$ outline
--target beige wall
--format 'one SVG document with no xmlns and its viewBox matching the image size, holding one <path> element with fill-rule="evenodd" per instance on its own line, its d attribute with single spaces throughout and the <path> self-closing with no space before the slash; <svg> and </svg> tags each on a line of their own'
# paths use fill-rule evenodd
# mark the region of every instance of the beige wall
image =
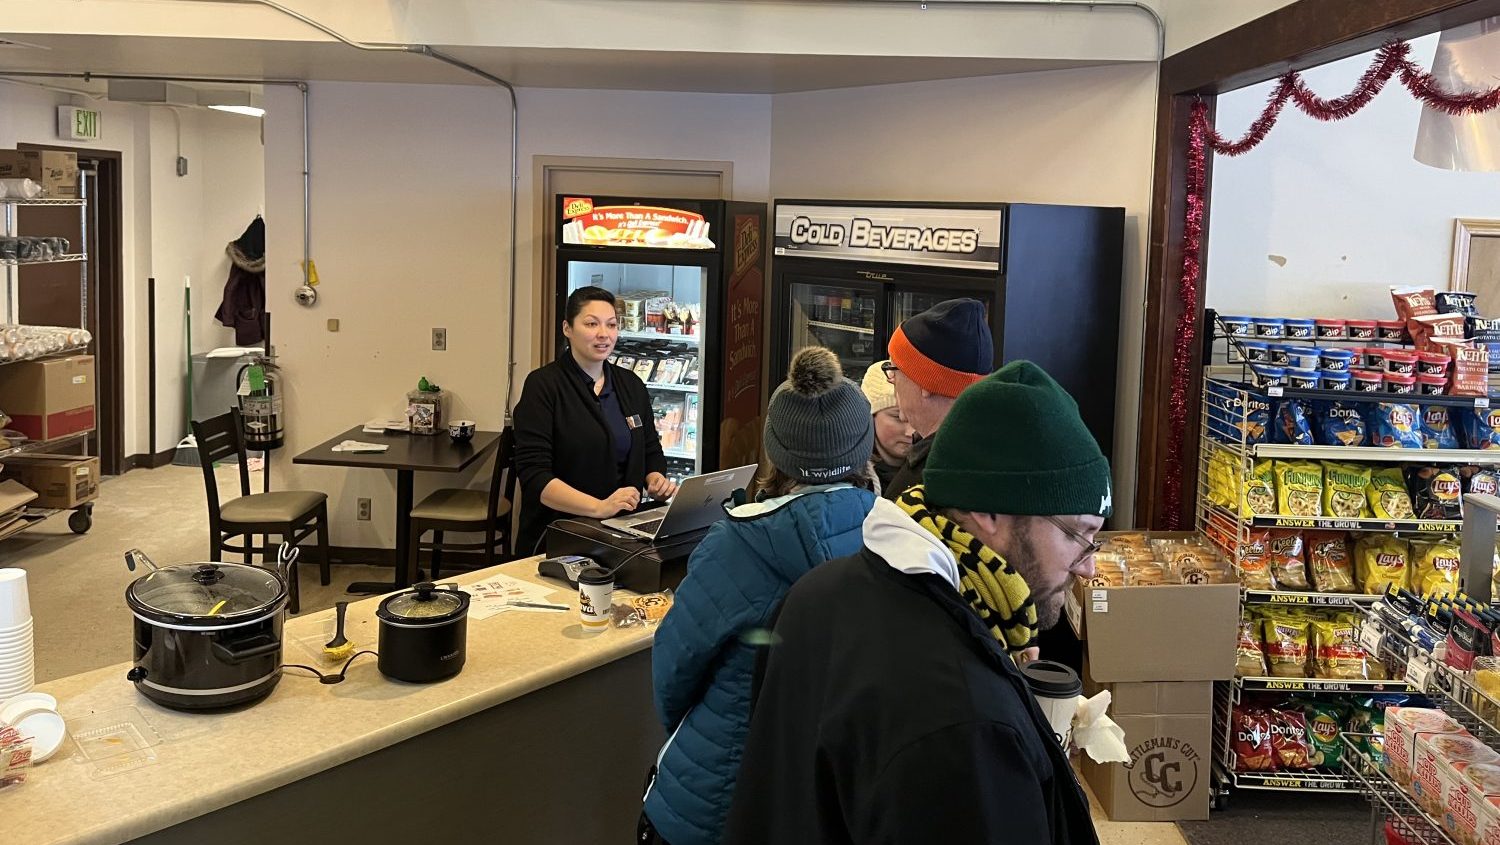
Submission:
<svg viewBox="0 0 1500 845">
<path fill-rule="evenodd" d="M 315 83 L 312 87 L 313 254 L 322 280 L 319 305 L 309 310 L 293 304 L 290 293 L 300 282 L 302 133 L 296 89 L 267 92 L 266 159 L 268 242 L 268 299 L 275 319 L 274 334 L 287 378 L 288 447 L 276 456 L 273 483 L 279 489 L 304 486 L 329 492 L 335 545 L 390 547 L 394 542 L 394 474 L 292 466 L 289 457 L 360 422 L 400 413 L 406 393 L 423 374 L 454 392 L 453 411 L 493 430 L 502 425 L 505 369 L 509 114 L 504 94 L 493 87 Z M 531 299 L 533 234 L 532 155 L 733 160 L 735 197 L 764 200 L 769 192 L 770 102 L 768 97 L 522 89 L 522 191 L 520 199 L 518 381 L 537 363 L 529 359 L 535 306 Z M 417 492 L 475 480 L 479 470 L 463 478 L 418 477 Z M 374 499 L 373 521 L 353 520 L 357 497 Z M 430 351 L 430 328 L 447 328 L 449 351 Z M 338 334 L 325 330 L 329 317 L 342 321 Z"/>
<path fill-rule="evenodd" d="M 1145 252 L 1150 191 L 1155 69 L 1123 64 L 1114 67 L 784 95 L 776 96 L 773 107 L 772 194 L 778 197 L 948 201 L 1002 201 L 1117 206 L 1126 208 L 1125 272 L 1122 282 L 1115 475 L 1117 523 L 1129 524 L 1132 515 L 1140 376 Z"/>
</svg>

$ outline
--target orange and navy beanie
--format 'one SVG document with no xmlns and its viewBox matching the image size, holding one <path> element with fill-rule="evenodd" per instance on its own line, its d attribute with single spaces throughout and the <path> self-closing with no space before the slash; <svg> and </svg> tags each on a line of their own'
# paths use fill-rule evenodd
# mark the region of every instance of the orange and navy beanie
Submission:
<svg viewBox="0 0 1500 845">
<path fill-rule="evenodd" d="M 891 361 L 909 378 L 929 393 L 956 398 L 963 389 L 979 381 L 994 369 L 993 339 L 983 304 L 975 299 L 964 298 L 944 301 L 904 321 L 891 338 L 888 349 Z"/>
</svg>

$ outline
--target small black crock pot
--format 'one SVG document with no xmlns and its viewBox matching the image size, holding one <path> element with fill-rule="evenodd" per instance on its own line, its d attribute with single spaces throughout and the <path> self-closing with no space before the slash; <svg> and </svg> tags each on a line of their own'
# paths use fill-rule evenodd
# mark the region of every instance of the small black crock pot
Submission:
<svg viewBox="0 0 1500 845">
<path fill-rule="evenodd" d="M 410 590 L 389 596 L 378 606 L 376 614 L 379 621 L 378 667 L 382 674 L 398 680 L 419 683 L 433 682 L 455 676 L 462 668 L 466 658 L 466 631 L 470 596 L 456 587 L 438 588 L 433 583 L 418 583 Z"/>
<path fill-rule="evenodd" d="M 288 598 L 286 582 L 274 571 L 241 564 L 209 563 L 160 568 L 134 581 L 126 590 L 126 601 L 134 617 L 134 666 L 126 676 L 144 696 L 166 707 L 184 710 L 218 709 L 253 702 L 269 695 L 281 678 L 283 614 Z"/>
</svg>

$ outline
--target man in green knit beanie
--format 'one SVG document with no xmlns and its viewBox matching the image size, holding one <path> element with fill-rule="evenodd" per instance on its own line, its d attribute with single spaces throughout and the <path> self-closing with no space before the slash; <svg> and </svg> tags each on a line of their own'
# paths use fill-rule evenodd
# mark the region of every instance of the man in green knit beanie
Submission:
<svg viewBox="0 0 1500 845">
<path fill-rule="evenodd" d="M 962 390 L 937 435 L 925 467 L 924 481 L 891 501 L 878 500 L 862 526 L 864 547 L 858 555 L 824 563 L 794 584 L 779 615 L 723 842 L 850 842 L 1096 843 L 1086 799 L 1062 749 L 1017 667 L 1016 658 L 1034 646 L 1039 630 L 1057 623 L 1073 577 L 1092 577 L 1097 534 L 1112 509 L 1109 465 L 1067 393 L 1036 364 L 1018 360 Z"/>
</svg>

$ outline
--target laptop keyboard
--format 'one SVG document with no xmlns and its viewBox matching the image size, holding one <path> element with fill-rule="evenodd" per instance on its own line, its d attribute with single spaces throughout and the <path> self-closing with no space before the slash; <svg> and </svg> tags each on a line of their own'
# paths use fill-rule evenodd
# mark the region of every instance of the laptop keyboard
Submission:
<svg viewBox="0 0 1500 845">
<path fill-rule="evenodd" d="M 664 519 L 656 519 L 654 520 L 637 524 L 631 527 L 637 531 L 654 535 L 661 525 Z"/>
</svg>

